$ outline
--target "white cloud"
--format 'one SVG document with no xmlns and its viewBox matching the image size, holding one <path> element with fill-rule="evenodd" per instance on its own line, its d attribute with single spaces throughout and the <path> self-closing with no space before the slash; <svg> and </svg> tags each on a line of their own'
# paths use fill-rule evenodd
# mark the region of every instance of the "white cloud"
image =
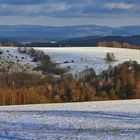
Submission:
<svg viewBox="0 0 140 140">
<path fill-rule="evenodd" d="M 42 8 L 41 5 L 13 5 L 5 4 L 1 4 L 0 7 L 0 12 L 3 13 L 19 14 L 35 14 L 41 12 Z"/>
<path fill-rule="evenodd" d="M 68 10 L 73 7 L 72 6 L 71 4 L 64 3 L 66 2 L 62 2 L 60 3 L 49 3 L 34 5 L 36 4 L 28 5 L 16 5 L 4 4 L 0 4 L 0 13 L 3 13 L 5 16 L 5 14 L 9 15 L 14 14 L 18 14 L 16 15 L 21 14 L 25 15 L 28 14 L 26 15 L 30 14 L 28 15 L 33 14 L 37 14 L 41 13 L 44 14 L 44 13 L 48 14 L 52 13 L 63 12 Z"/>
<path fill-rule="evenodd" d="M 66 11 L 71 8 L 71 5 L 63 2 L 59 3 L 50 4 L 46 5 L 46 11 L 47 13 L 58 12 Z"/>
<path fill-rule="evenodd" d="M 128 3 L 124 3 L 123 2 L 119 3 L 109 3 L 105 4 L 105 8 L 112 9 L 120 9 L 127 10 L 135 8 L 137 6 L 134 4 Z"/>
</svg>

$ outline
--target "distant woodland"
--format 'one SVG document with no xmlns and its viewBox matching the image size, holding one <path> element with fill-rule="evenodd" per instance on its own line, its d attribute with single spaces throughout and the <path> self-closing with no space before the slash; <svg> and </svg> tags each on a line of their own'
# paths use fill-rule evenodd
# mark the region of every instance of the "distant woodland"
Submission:
<svg viewBox="0 0 140 140">
<path fill-rule="evenodd" d="M 20 42 L 4 39 L 6 40 L 1 40 L 0 38 L 0 46 L 7 46 L 24 47 L 71 47 L 75 46 L 76 47 L 80 47 L 93 46 L 93 47 L 97 46 L 110 47 L 123 48 L 140 49 L 140 35 L 136 35 L 134 36 L 104 36 L 106 37 L 100 36 L 90 36 L 75 38 L 65 40 L 55 41 L 46 41 L 40 42 L 42 41 L 34 42 Z"/>
</svg>

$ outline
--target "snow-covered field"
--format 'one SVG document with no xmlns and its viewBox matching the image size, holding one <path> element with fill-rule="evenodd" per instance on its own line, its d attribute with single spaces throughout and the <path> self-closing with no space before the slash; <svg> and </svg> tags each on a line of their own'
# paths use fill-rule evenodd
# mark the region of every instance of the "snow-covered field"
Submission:
<svg viewBox="0 0 140 140">
<path fill-rule="evenodd" d="M 97 47 L 69 47 L 67 48 L 36 48 L 43 50 L 46 54 L 50 55 L 52 59 L 58 63 L 60 63 L 60 67 L 61 66 L 65 68 L 69 67 L 71 72 L 75 74 L 87 68 L 91 68 L 91 67 L 95 69 L 96 73 L 99 73 L 108 68 L 108 64 L 106 64 L 105 59 L 106 53 L 114 53 L 115 56 L 117 61 L 114 62 L 113 65 L 117 65 L 117 64 L 125 62 L 125 61 L 134 60 L 140 63 L 140 52 L 139 50 L 129 49 L 115 48 Z M 67 61 L 68 63 L 63 63 Z"/>
<path fill-rule="evenodd" d="M 112 65 L 116 65 L 125 61 L 134 60 L 140 63 L 140 50 L 128 49 L 116 48 L 96 47 L 68 47 L 66 48 L 36 48 L 34 49 L 43 50 L 47 55 L 51 56 L 52 60 L 58 63 L 61 67 L 68 68 L 68 72 L 73 73 L 74 75 L 88 68 L 94 68 L 97 74 L 108 68 L 108 64 L 105 61 L 106 52 L 107 53 L 114 53 L 115 57 L 116 57 L 116 61 L 114 61 Z M 3 52 L 2 56 L 1 54 L 0 57 L 1 57 L 0 62 L 0 66 L 3 65 L 8 65 L 13 63 L 22 65 L 25 69 L 29 68 L 31 69 L 36 67 L 37 65 L 36 63 L 32 62 L 32 58 L 26 54 L 24 54 L 18 53 L 17 48 L 13 48 L 9 47 L 10 48 L 5 47 L 1 47 L 1 49 Z"/>
<path fill-rule="evenodd" d="M 126 101 L 118 101 L 96 102 L 73 103 L 61 104 L 34 105 L 14 106 L 10 106 L 0 107 L 0 139 L 4 140 L 8 139 L 17 140 L 140 140 L 140 100 L 128 100 Z"/>
</svg>

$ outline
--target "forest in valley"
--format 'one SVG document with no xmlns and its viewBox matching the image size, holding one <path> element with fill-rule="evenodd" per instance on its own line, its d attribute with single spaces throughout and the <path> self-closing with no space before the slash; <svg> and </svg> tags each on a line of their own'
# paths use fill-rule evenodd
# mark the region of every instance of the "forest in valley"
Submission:
<svg viewBox="0 0 140 140">
<path fill-rule="evenodd" d="M 67 74 L 65 69 L 58 67 L 55 63 L 51 61 L 50 57 L 42 52 L 38 51 L 38 52 L 31 48 L 29 52 L 25 49 L 19 49 L 18 51 L 21 53 L 27 53 L 33 57 L 33 61 L 40 62 L 38 67 L 34 68 L 37 72 L 30 72 L 22 69 L 18 70 L 18 69 L 11 70 L 12 65 L 6 68 L 0 68 L 0 105 L 11 105 L 30 104 L 53 103 L 75 102 L 92 101 L 115 100 L 136 99 L 140 99 L 140 65 L 135 61 L 131 61 L 125 62 L 114 67 L 112 65 L 112 61 L 115 61 L 115 56 L 112 54 L 106 54 L 106 61 L 108 64 L 109 68 L 101 73 L 98 76 L 93 68 L 88 68 L 81 72 L 75 76 L 71 74 Z M 43 73 L 38 72 L 40 71 Z"/>
</svg>

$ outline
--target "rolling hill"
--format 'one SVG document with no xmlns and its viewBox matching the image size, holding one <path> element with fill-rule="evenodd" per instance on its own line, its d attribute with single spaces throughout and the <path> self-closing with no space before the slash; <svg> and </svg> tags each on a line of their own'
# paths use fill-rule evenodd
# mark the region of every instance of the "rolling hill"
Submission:
<svg viewBox="0 0 140 140">
<path fill-rule="evenodd" d="M 133 60 L 138 61 L 140 64 L 140 58 L 139 60 L 140 55 L 140 51 L 139 50 L 135 50 L 118 48 L 95 47 L 73 47 L 70 47 L 66 48 L 34 48 L 37 50 L 41 50 L 46 54 L 50 56 L 53 61 L 57 63 L 60 67 L 68 69 L 69 73 L 75 74 L 84 70 L 88 68 L 94 68 L 97 74 L 108 68 L 108 64 L 105 61 L 106 52 L 107 53 L 114 53 L 115 56 L 117 61 L 113 62 L 113 65 L 116 65 L 122 63 L 126 61 Z M 21 65 L 25 69 L 29 68 L 31 70 L 37 66 L 39 64 L 37 63 L 32 61 L 33 58 L 29 55 L 25 54 L 22 54 L 17 51 L 17 48 L 7 47 L 2 47 L 1 50 L 3 52 L 0 56 L 1 57 L 0 62 L 0 67 L 7 66 L 10 64 L 16 65 L 17 67 L 17 64 Z"/>
</svg>

